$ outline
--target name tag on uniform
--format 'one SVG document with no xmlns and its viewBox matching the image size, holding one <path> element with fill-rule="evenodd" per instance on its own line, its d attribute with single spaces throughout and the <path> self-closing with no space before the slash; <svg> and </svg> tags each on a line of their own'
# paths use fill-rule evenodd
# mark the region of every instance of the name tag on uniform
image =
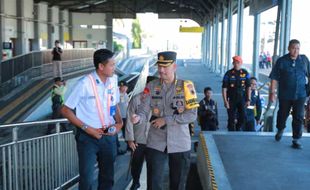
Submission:
<svg viewBox="0 0 310 190">
<path fill-rule="evenodd" d="M 114 116 L 116 113 L 116 106 L 111 106 L 110 109 L 110 116 Z"/>
</svg>

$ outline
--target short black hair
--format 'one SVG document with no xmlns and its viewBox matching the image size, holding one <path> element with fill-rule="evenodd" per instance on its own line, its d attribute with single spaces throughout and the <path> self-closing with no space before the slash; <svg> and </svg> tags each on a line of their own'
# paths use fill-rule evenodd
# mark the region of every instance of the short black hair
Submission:
<svg viewBox="0 0 310 190">
<path fill-rule="evenodd" d="M 251 77 L 250 80 L 254 80 L 257 81 L 257 78 L 255 77 Z"/>
<path fill-rule="evenodd" d="M 208 91 L 212 91 L 212 88 L 210 87 L 205 87 L 204 89 L 204 93 L 206 93 Z"/>
<path fill-rule="evenodd" d="M 55 40 L 54 44 L 55 43 L 60 43 L 60 41 L 59 40 Z"/>
<path fill-rule="evenodd" d="M 54 80 L 55 84 L 57 82 L 63 82 L 64 81 L 63 78 L 59 77 L 55 77 Z"/>
<path fill-rule="evenodd" d="M 300 44 L 299 40 L 295 39 L 293 39 L 289 41 L 289 47 L 294 44 Z"/>
<path fill-rule="evenodd" d="M 111 51 L 107 49 L 100 49 L 96 51 L 95 51 L 93 56 L 93 60 L 95 68 L 98 69 L 100 63 L 106 64 L 104 63 L 107 61 L 114 56 L 114 53 Z"/>
</svg>

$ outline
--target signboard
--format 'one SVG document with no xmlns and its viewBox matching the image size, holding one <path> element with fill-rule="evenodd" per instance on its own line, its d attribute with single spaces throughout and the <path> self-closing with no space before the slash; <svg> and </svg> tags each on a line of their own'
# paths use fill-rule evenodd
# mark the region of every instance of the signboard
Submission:
<svg viewBox="0 0 310 190">
<path fill-rule="evenodd" d="M 180 32 L 187 32 L 198 33 L 202 33 L 204 29 L 203 27 L 184 27 L 180 26 L 179 31 Z"/>
<path fill-rule="evenodd" d="M 258 14 L 271 8 L 278 5 L 279 1 L 280 0 L 250 0 L 250 15 L 253 15 Z"/>
<path fill-rule="evenodd" d="M 12 49 L 12 43 L 10 42 L 3 42 L 3 49 Z"/>
</svg>

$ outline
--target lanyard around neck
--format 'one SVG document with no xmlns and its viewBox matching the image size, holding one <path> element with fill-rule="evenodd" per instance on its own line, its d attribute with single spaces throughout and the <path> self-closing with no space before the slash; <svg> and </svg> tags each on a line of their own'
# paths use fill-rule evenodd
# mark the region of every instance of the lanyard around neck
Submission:
<svg viewBox="0 0 310 190">
<path fill-rule="evenodd" d="M 96 104 L 98 112 L 99 117 L 102 125 L 102 128 L 106 128 L 107 127 L 104 121 L 104 116 L 102 108 L 101 103 L 98 92 L 94 77 L 90 74 L 88 76 L 91 82 L 93 90 L 95 96 Z M 109 126 L 110 124 L 110 117 L 109 119 L 110 114 L 110 110 L 111 96 L 111 92 L 108 92 L 107 103 L 108 115 L 107 117 L 108 121 Z M 109 85 L 109 90 L 111 90 L 111 82 Z"/>
</svg>

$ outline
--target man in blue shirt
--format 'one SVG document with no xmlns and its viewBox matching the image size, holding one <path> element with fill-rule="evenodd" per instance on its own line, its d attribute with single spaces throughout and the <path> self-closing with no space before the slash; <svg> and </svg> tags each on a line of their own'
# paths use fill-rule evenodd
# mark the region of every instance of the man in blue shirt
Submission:
<svg viewBox="0 0 310 190">
<path fill-rule="evenodd" d="M 278 89 L 279 107 L 277 118 L 277 124 L 276 126 L 278 130 L 275 136 L 275 141 L 280 141 L 285 127 L 286 127 L 286 121 L 292 107 L 293 113 L 292 111 L 293 119 L 292 125 L 293 131 L 293 136 L 292 147 L 297 149 L 301 149 L 301 145 L 299 141 L 302 135 L 302 127 L 304 115 L 304 105 L 306 98 L 306 91 L 305 84 L 306 86 L 307 69 L 306 69 L 309 62 L 308 58 L 304 55 L 299 55 L 300 46 L 300 42 L 296 39 L 292 39 L 289 43 L 288 49 L 289 53 L 279 58 L 273 68 L 271 72 L 269 77 L 271 80 L 269 95 L 269 101 L 274 102 L 275 98 L 276 88 Z"/>
</svg>

